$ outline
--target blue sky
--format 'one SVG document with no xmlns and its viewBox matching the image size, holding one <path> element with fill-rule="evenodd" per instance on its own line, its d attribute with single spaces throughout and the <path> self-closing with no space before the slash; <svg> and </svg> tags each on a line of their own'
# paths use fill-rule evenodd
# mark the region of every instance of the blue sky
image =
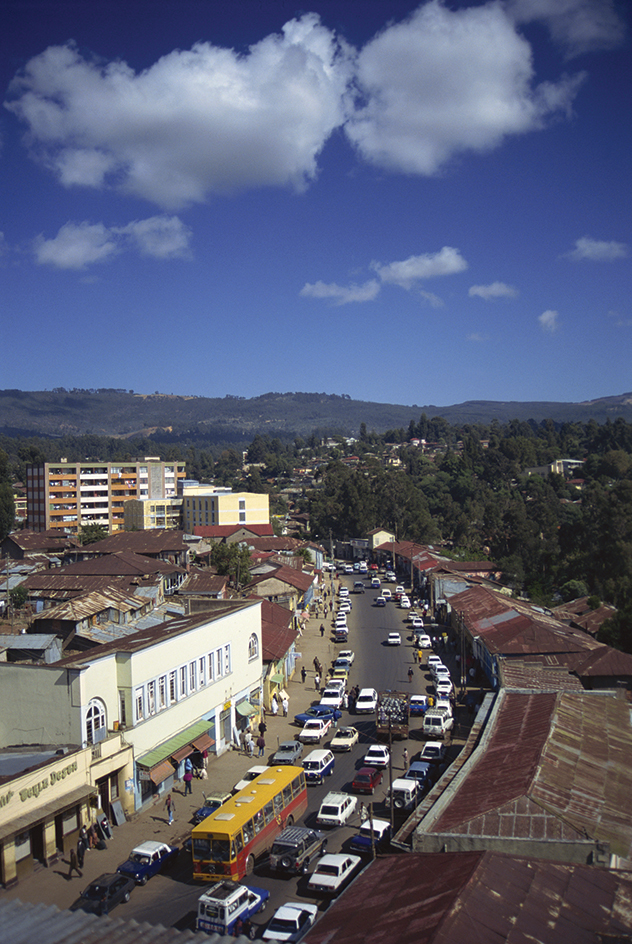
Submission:
<svg viewBox="0 0 632 944">
<path fill-rule="evenodd" d="M 321 391 L 381 402 L 445 405 L 471 399 L 579 401 L 631 391 L 632 311 L 630 307 L 632 100 L 629 6 L 608 0 L 499 0 L 487 3 L 326 0 L 299 7 L 283 0 L 156 0 L 4 0 L 0 14 L 0 64 L 4 104 L 0 116 L 0 283 L 2 388 L 105 387 L 209 396 L 255 396 L 271 391 Z"/>
</svg>

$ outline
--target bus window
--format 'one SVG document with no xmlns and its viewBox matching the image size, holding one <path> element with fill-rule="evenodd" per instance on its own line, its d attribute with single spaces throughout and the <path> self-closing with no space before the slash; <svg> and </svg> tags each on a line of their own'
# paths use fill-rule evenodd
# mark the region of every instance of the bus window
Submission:
<svg viewBox="0 0 632 944">
<path fill-rule="evenodd" d="M 299 794 L 301 789 L 299 776 L 292 781 L 292 791 L 294 798 Z"/>
<path fill-rule="evenodd" d="M 291 784 L 289 784 L 283 788 L 283 795 L 284 805 L 289 805 L 290 801 L 291 803 L 292 795 Z"/>
<path fill-rule="evenodd" d="M 264 820 L 263 811 L 260 810 L 255 813 L 254 820 L 254 826 L 255 834 L 258 834 L 264 826 Z"/>
<path fill-rule="evenodd" d="M 214 838 L 212 842 L 212 853 L 211 858 L 216 861 L 224 862 L 229 860 L 230 852 L 230 840 L 222 840 Z"/>
<path fill-rule="evenodd" d="M 306 788 L 305 775 L 303 771 L 302 770 L 299 776 L 301 790 Z"/>
<path fill-rule="evenodd" d="M 275 815 L 280 815 L 283 810 L 283 799 L 282 794 L 277 794 L 274 798 L 274 809 Z"/>
<path fill-rule="evenodd" d="M 193 838 L 193 859 L 209 860 L 211 856 L 211 841 L 207 838 Z"/>
<path fill-rule="evenodd" d="M 237 854 L 243 850 L 243 843 L 241 831 L 234 836 L 233 840 Z"/>
<path fill-rule="evenodd" d="M 266 826 L 274 817 L 273 802 L 272 800 L 265 805 L 264 812 Z"/>
<path fill-rule="evenodd" d="M 254 831 L 252 819 L 243 825 L 243 832 L 244 840 L 245 844 L 249 843 L 254 837 Z"/>
</svg>

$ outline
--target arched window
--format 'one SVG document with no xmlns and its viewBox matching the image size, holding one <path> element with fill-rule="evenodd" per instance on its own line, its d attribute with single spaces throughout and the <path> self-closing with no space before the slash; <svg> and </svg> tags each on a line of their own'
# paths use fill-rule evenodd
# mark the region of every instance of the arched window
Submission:
<svg viewBox="0 0 632 944">
<path fill-rule="evenodd" d="M 106 712 L 104 703 L 99 699 L 91 699 L 88 705 L 86 716 L 86 724 L 87 742 L 90 744 L 95 744 L 104 739 L 107 733 Z"/>
<path fill-rule="evenodd" d="M 248 660 L 251 661 L 257 658 L 259 649 L 259 643 L 258 638 L 256 634 L 252 634 L 249 639 L 248 648 Z"/>
</svg>

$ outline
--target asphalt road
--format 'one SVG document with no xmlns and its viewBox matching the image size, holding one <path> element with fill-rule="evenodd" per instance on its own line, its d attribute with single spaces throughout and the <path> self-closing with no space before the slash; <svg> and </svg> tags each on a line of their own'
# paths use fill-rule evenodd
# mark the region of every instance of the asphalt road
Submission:
<svg viewBox="0 0 632 944">
<path fill-rule="evenodd" d="M 421 668 L 415 665 L 406 620 L 407 613 L 392 602 L 383 607 L 374 607 L 374 600 L 380 591 L 369 589 L 370 581 L 367 577 L 365 584 L 367 588 L 364 594 L 351 594 L 353 609 L 348 616 L 349 638 L 346 644 L 330 643 L 328 650 L 332 660 L 340 649 L 351 648 L 356 653 L 349 684 L 379 689 L 407 690 L 412 694 L 426 691 L 428 679 Z M 182 862 L 167 874 L 155 876 L 139 894 L 135 894 L 120 913 L 141 922 L 157 923 L 182 929 L 194 927 L 198 898 L 205 886 L 192 882 L 190 860 L 181 856 Z M 339 725 L 355 725 L 361 734 L 359 744 L 348 754 L 337 753 L 334 772 L 323 785 L 309 787 L 309 807 L 303 821 L 306 825 L 315 826 L 316 815 L 323 799 L 330 790 L 351 791 L 351 782 L 368 746 L 376 741 L 374 716 L 352 715 L 345 711 Z M 272 876 L 262 864 L 247 883 L 269 889 L 270 895 L 269 908 L 252 922 L 263 927 L 276 908 L 289 900 L 317 900 L 306 890 L 307 877 Z M 329 830 L 327 852 L 342 851 L 359 827 L 359 815 L 354 815 L 350 825 Z M 374 804 L 374 815 L 389 819 L 389 810 L 385 803 L 389 775 L 386 770 L 383 782 L 373 797 L 358 798 L 358 811 L 361 802 Z M 395 742 L 393 746 L 393 777 L 401 775 L 404 767 L 401 755 L 407 742 Z M 390 631 L 400 631 L 402 638 L 402 647 L 391 647 L 384 643 Z M 358 575 L 342 577 L 342 583 L 351 589 Z M 412 684 L 408 679 L 408 670 L 412 664 L 416 667 Z M 408 747 L 412 758 L 417 747 L 413 741 Z M 320 901 L 321 907 L 326 907 L 326 901 Z"/>
</svg>

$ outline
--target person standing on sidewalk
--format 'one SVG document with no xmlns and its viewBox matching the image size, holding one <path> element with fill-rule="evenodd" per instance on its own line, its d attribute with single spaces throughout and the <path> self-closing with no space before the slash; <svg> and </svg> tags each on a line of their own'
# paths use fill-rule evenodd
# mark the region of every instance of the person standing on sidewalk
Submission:
<svg viewBox="0 0 632 944">
<path fill-rule="evenodd" d="M 265 740 L 263 736 L 264 735 L 260 735 L 256 742 L 258 749 L 258 756 L 263 758 L 265 750 Z"/>
<path fill-rule="evenodd" d="M 320 687 L 320 677 L 317 672 L 315 676 L 314 682 L 315 686 L 315 690 L 318 691 Z"/>
<path fill-rule="evenodd" d="M 192 795 L 192 785 L 193 773 L 191 769 L 190 769 L 185 772 L 183 779 L 185 786 L 184 795 Z"/>
<path fill-rule="evenodd" d="M 414 674 L 414 670 L 411 666 L 408 671 L 408 676 L 409 684 L 412 683 L 413 678 Z"/>
<path fill-rule="evenodd" d="M 71 880 L 73 871 L 76 871 L 79 877 L 82 878 L 82 872 L 79 867 L 76 853 L 74 848 L 70 849 L 69 864 L 68 879 Z"/>
<path fill-rule="evenodd" d="M 302 683 L 304 684 L 306 680 L 307 672 L 305 666 L 303 666 L 301 670 L 301 675 Z"/>
<path fill-rule="evenodd" d="M 408 766 L 408 764 L 409 756 L 408 751 L 405 747 L 403 751 L 403 756 L 404 770 L 406 770 Z"/>
<path fill-rule="evenodd" d="M 167 811 L 168 817 L 168 824 L 172 825 L 174 821 L 175 805 L 171 795 L 172 794 L 168 794 L 165 805 Z"/>
<path fill-rule="evenodd" d="M 320 630 L 321 638 L 324 637 L 325 631 L 325 627 L 323 623 L 321 623 L 320 626 Z"/>
</svg>

